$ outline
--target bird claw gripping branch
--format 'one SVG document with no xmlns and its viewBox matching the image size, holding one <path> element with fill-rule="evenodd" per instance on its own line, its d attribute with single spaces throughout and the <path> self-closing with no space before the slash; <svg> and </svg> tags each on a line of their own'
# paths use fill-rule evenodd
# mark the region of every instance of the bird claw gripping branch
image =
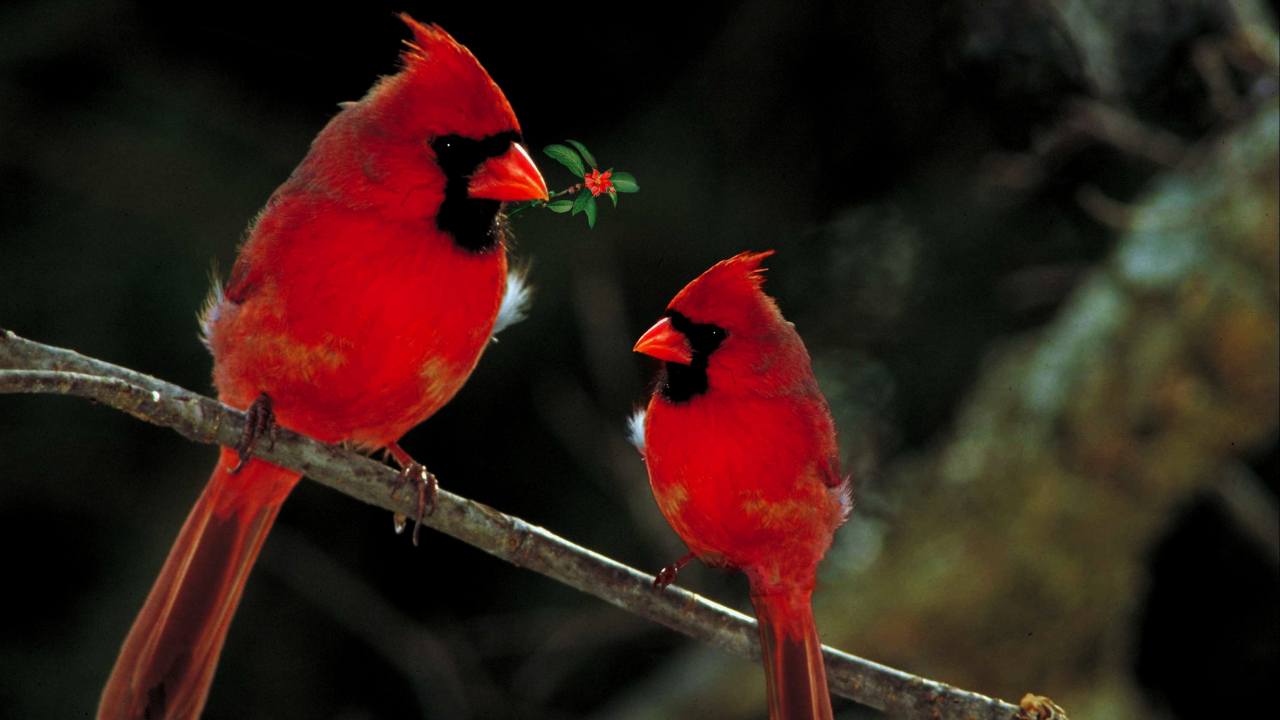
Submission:
<svg viewBox="0 0 1280 720">
<path fill-rule="evenodd" d="M 415 547 L 419 545 L 419 533 L 422 521 L 428 513 L 434 509 L 439 489 L 438 477 L 428 471 L 425 466 L 417 462 L 395 442 L 387 445 L 387 452 L 401 468 L 400 475 L 392 492 L 392 497 L 396 497 L 406 486 L 413 485 L 417 491 L 416 511 L 412 536 L 412 542 Z M 395 513 L 392 518 L 396 534 L 402 534 L 407 526 L 408 518 L 401 513 Z"/>
<path fill-rule="evenodd" d="M 664 567 L 657 573 L 652 582 L 654 588 L 662 589 L 667 587 L 675 582 L 681 569 L 696 557 L 691 551 L 674 562 Z"/>
<path fill-rule="evenodd" d="M 268 440 L 268 449 L 273 449 L 279 428 L 275 422 L 271 398 L 265 393 L 261 393 L 245 412 L 246 422 L 242 436 L 235 449 L 239 457 L 237 464 L 228 470 L 229 474 L 238 474 L 252 457 L 257 440 L 265 435 Z"/>
</svg>

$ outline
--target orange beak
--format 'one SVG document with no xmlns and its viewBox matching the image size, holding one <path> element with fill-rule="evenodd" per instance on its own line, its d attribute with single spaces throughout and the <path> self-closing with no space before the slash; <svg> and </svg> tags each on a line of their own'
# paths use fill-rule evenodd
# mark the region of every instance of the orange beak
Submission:
<svg viewBox="0 0 1280 720">
<path fill-rule="evenodd" d="M 665 361 L 688 365 L 692 363 L 692 349 L 686 336 L 674 328 L 670 319 L 663 317 L 641 336 L 633 348 L 633 352 L 638 352 Z"/>
<path fill-rule="evenodd" d="M 468 186 L 468 195 L 473 198 L 503 201 L 547 200 L 549 191 L 538 169 L 523 146 L 513 142 L 507 152 L 500 156 L 485 160 L 471 177 Z"/>
</svg>

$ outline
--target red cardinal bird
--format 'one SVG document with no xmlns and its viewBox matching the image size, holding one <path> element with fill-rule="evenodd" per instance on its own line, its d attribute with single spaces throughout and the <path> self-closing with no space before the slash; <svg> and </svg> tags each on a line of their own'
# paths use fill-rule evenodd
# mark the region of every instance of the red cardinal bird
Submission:
<svg viewBox="0 0 1280 720">
<path fill-rule="evenodd" d="M 400 463 L 421 472 L 395 442 L 452 398 L 466 381 L 491 337 L 507 285 L 507 260 L 500 214 L 501 202 L 548 197 L 545 184 L 521 143 L 520 125 L 502 92 L 470 52 L 442 30 L 401 16 L 413 33 L 399 73 L 381 79 L 361 101 L 347 104 L 316 137 L 307 156 L 269 201 L 249 232 L 224 291 L 216 287 L 203 320 L 220 400 L 236 408 L 249 408 L 251 430 L 263 431 L 275 423 L 322 440 L 390 450 Z M 195 718 L 202 710 L 230 622 L 250 570 L 284 499 L 299 480 L 298 473 L 247 457 L 255 437 L 251 431 L 238 451 L 224 448 L 210 480 L 185 523 L 121 651 L 100 701 L 98 718 L 124 719 Z"/>
<path fill-rule="evenodd" d="M 693 556 L 711 565 L 737 568 L 746 574 L 759 624 L 771 719 L 831 718 L 832 710 L 811 603 L 817 565 L 831 544 L 834 531 L 846 520 L 851 506 L 849 481 L 840 474 L 834 425 L 801 338 L 762 289 L 762 261 L 770 252 L 740 254 L 716 264 L 676 294 L 663 317 L 640 338 L 633 349 L 666 362 L 643 419 L 643 450 L 654 496 L 663 514 L 692 552 L 660 573 L 654 584 L 666 586 Z"/>
</svg>

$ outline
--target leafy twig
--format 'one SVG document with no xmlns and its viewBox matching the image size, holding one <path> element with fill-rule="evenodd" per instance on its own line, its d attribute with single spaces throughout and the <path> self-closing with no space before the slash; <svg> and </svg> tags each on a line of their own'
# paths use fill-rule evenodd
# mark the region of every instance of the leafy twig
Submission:
<svg viewBox="0 0 1280 720">
<path fill-rule="evenodd" d="M 602 195 L 609 197 L 614 207 L 617 207 L 619 193 L 634 193 L 639 191 L 639 186 L 632 174 L 611 168 L 600 170 L 594 156 L 583 143 L 571 139 L 562 144 L 552 144 L 543 149 L 544 153 L 561 164 L 582 181 L 550 195 L 549 199 L 510 204 L 507 213 L 508 218 L 514 217 L 530 208 L 545 208 L 556 213 L 585 214 L 589 227 L 594 228 L 598 211 L 596 198 Z"/>
</svg>

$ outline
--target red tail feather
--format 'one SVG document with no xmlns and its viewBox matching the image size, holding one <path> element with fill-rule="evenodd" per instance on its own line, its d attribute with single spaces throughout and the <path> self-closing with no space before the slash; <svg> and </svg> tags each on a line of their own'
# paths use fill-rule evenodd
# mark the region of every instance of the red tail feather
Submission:
<svg viewBox="0 0 1280 720">
<path fill-rule="evenodd" d="M 235 452 L 224 449 L 210 480 L 184 524 L 155 583 L 122 648 L 103 693 L 98 710 L 98 720 L 154 720 L 198 717 L 203 707 L 231 619 L 242 594 L 245 582 L 285 497 L 300 477 L 295 473 L 260 461 L 252 461 L 234 476 L 227 472 L 238 461 Z"/>
<path fill-rule="evenodd" d="M 811 591 L 752 596 L 759 627 L 767 687 L 770 720 L 832 720 L 832 711 L 819 639 L 810 604 Z"/>
</svg>

